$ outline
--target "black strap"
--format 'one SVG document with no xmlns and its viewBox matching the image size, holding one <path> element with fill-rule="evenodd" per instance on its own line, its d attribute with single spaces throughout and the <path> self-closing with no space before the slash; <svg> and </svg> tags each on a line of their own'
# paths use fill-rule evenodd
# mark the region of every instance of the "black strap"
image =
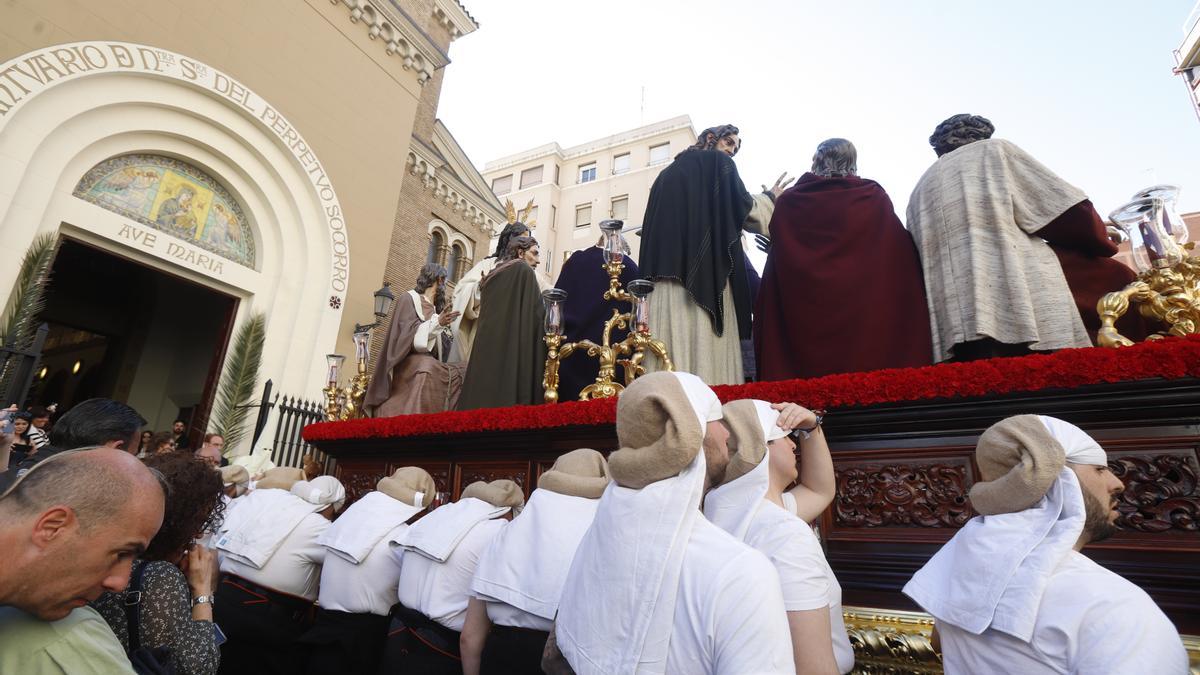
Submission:
<svg viewBox="0 0 1200 675">
<path fill-rule="evenodd" d="M 134 565 L 130 581 L 124 596 L 124 606 L 127 622 L 127 628 L 129 636 L 129 653 L 136 652 L 140 647 L 140 617 L 142 578 L 146 566 L 145 562 L 136 561 Z"/>
</svg>

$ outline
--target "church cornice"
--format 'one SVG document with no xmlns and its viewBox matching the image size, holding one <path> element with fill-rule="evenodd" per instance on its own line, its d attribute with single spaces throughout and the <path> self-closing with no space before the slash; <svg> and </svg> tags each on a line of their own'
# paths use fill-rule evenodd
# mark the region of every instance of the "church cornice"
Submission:
<svg viewBox="0 0 1200 675">
<path fill-rule="evenodd" d="M 452 40 L 477 30 L 479 25 L 462 4 L 455 0 L 435 0 L 433 16 L 449 33 Z"/>
<path fill-rule="evenodd" d="M 407 169 L 409 174 L 421 180 L 424 188 L 454 212 L 479 228 L 488 236 L 497 236 L 506 222 L 503 213 L 492 205 L 487 204 L 456 178 L 447 172 L 444 176 L 437 169 L 445 162 L 414 138 L 407 155 Z"/>
<path fill-rule="evenodd" d="M 331 0 L 331 4 L 345 6 L 349 11 L 349 18 L 352 23 L 361 24 L 367 28 L 369 40 L 381 40 L 387 55 L 400 59 L 403 69 L 415 72 L 421 86 L 430 80 L 435 72 L 449 63 L 449 58 L 415 23 L 412 19 L 390 0 Z"/>
</svg>

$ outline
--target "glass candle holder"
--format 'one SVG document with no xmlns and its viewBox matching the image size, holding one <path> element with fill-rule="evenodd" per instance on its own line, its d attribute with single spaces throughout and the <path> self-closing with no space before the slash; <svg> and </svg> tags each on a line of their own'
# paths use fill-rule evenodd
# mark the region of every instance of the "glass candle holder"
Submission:
<svg viewBox="0 0 1200 675">
<path fill-rule="evenodd" d="M 330 387 L 336 387 L 339 377 L 340 369 L 345 359 L 344 355 L 336 354 L 327 354 L 327 376 L 326 381 Z"/>
<path fill-rule="evenodd" d="M 1125 230 L 1131 236 L 1135 265 L 1141 273 L 1157 268 L 1171 267 L 1182 260 L 1182 252 L 1175 240 L 1167 231 L 1164 221 L 1165 214 L 1164 201 L 1159 198 L 1142 198 L 1127 203 L 1110 214 L 1110 219 L 1118 226 Z M 1136 230 L 1138 236 L 1133 236 Z"/>
<path fill-rule="evenodd" d="M 624 225 L 623 221 L 619 220 L 610 219 L 601 221 L 599 225 L 604 237 L 604 249 L 606 261 L 610 263 L 617 263 L 623 261 L 623 254 L 620 233 Z"/>
<path fill-rule="evenodd" d="M 355 357 L 357 363 L 365 363 L 368 356 L 368 347 L 370 339 L 370 330 L 357 331 L 351 336 L 355 347 Z"/>
<path fill-rule="evenodd" d="M 1133 200 L 1152 198 L 1162 199 L 1164 212 L 1163 220 L 1164 228 L 1180 247 L 1188 242 L 1189 234 L 1187 226 L 1177 209 L 1177 203 L 1181 188 L 1173 185 L 1157 185 L 1145 189 L 1133 196 Z"/>
<path fill-rule="evenodd" d="M 644 279 L 630 281 L 626 289 L 632 297 L 634 325 L 634 329 L 640 333 L 650 333 L 649 319 L 650 303 L 649 295 L 654 291 L 654 282 Z"/>
<path fill-rule="evenodd" d="M 552 288 L 541 293 L 545 309 L 545 318 L 544 329 L 546 334 L 562 335 L 563 321 L 563 305 L 568 295 L 566 291 L 556 288 Z"/>
</svg>

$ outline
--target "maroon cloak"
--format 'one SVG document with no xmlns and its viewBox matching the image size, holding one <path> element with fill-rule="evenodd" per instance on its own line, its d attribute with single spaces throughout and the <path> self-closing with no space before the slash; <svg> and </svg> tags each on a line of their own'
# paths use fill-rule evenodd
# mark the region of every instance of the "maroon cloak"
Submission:
<svg viewBox="0 0 1200 675">
<path fill-rule="evenodd" d="M 1138 276 L 1132 269 L 1112 258 L 1120 249 L 1107 236 L 1105 224 L 1089 200 L 1085 200 L 1072 207 L 1035 233 L 1048 243 L 1057 256 L 1085 327 L 1094 343 L 1100 326 L 1097 304 L 1104 294 L 1121 290 Z M 1132 307 L 1115 325 L 1119 333 L 1136 342 L 1144 339 L 1150 331 L 1136 308 Z"/>
<path fill-rule="evenodd" d="M 815 377 L 834 373 L 929 365 L 932 361 L 932 345 L 921 263 L 911 236 L 901 223 L 885 190 L 873 181 L 853 176 L 825 179 L 808 172 L 778 198 L 770 225 L 771 245 L 755 309 L 754 336 L 759 381 Z"/>
</svg>

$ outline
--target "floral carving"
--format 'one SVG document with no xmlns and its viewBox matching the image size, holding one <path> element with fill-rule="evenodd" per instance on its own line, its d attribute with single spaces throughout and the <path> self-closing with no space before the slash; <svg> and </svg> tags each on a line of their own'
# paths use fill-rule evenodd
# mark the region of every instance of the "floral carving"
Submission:
<svg viewBox="0 0 1200 675">
<path fill-rule="evenodd" d="M 1153 533 L 1171 530 L 1194 532 L 1200 531 L 1200 480 L 1195 459 L 1189 453 L 1129 456 L 1110 459 L 1109 467 L 1125 484 L 1125 491 L 1119 496 L 1118 510 L 1121 514 L 1117 522 L 1122 529 Z"/>
<path fill-rule="evenodd" d="M 961 526 L 973 515 L 966 497 L 968 486 L 966 464 L 855 466 L 840 469 L 837 474 L 838 490 L 834 505 L 834 522 L 838 527 L 865 528 L 896 526 L 936 528 Z"/>
<path fill-rule="evenodd" d="M 378 481 L 385 475 L 382 465 L 376 467 L 357 470 L 344 470 L 339 466 L 337 470 L 337 476 L 346 491 L 346 502 L 344 506 L 348 506 L 366 494 L 376 489 Z"/>
</svg>

